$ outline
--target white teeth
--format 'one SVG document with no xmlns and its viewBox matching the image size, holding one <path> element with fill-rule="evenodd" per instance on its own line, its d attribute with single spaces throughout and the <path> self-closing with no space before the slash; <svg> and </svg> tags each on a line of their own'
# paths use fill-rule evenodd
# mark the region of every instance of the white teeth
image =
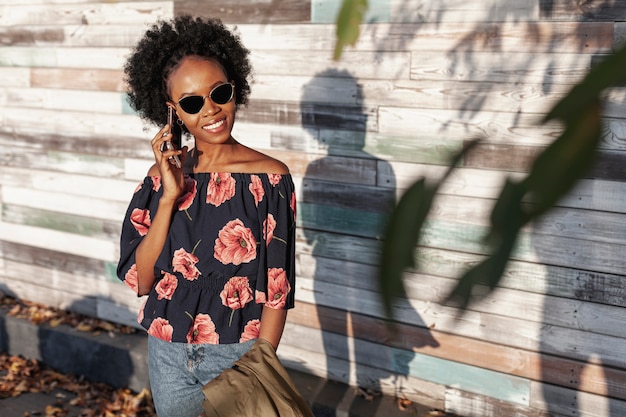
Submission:
<svg viewBox="0 0 626 417">
<path fill-rule="evenodd" d="M 225 123 L 225 120 L 221 120 L 213 124 L 204 126 L 203 129 L 208 130 L 214 129 L 219 127 Z"/>
</svg>

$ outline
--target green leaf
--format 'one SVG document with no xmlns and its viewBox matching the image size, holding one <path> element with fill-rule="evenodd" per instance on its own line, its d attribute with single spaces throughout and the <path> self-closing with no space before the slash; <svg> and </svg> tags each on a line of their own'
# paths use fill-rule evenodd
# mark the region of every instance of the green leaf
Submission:
<svg viewBox="0 0 626 417">
<path fill-rule="evenodd" d="M 368 4 L 367 0 L 344 0 L 337 18 L 336 27 L 336 45 L 333 58 L 335 60 L 340 59 L 343 49 L 347 45 L 354 46 L 359 38 L 360 32 L 360 25 L 363 21 L 365 13 L 367 12 Z"/>
</svg>

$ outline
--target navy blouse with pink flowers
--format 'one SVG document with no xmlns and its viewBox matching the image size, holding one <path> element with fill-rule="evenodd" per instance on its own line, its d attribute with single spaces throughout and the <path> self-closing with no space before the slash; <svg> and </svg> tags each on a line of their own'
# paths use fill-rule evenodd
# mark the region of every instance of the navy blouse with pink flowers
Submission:
<svg viewBox="0 0 626 417">
<path fill-rule="evenodd" d="M 155 265 L 156 282 L 139 314 L 138 321 L 153 336 L 172 342 L 223 344 L 244 342 L 258 337 L 260 320 L 263 305 L 278 309 L 293 308 L 295 283 L 295 192 L 291 175 L 230 173 L 196 173 L 185 176 L 185 193 L 178 201 L 164 248 Z M 118 267 L 118 277 L 137 292 L 137 276 L 135 260 L 135 251 L 148 230 L 162 194 L 160 177 L 146 177 L 136 190 L 129 206 L 122 228 L 120 261 Z"/>
</svg>

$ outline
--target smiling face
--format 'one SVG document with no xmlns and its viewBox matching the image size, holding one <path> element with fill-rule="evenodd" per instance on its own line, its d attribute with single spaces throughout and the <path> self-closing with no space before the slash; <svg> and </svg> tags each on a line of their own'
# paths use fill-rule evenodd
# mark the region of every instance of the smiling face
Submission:
<svg viewBox="0 0 626 417">
<path fill-rule="evenodd" d="M 196 138 L 196 147 L 201 147 L 205 144 L 221 144 L 234 142 L 231 133 L 235 119 L 236 106 L 234 98 L 225 104 L 218 104 L 212 101 L 208 96 L 212 89 L 219 85 L 229 81 L 223 69 L 217 62 L 198 57 L 186 57 L 170 75 L 167 82 L 171 100 L 168 105 L 173 106 L 178 116 L 184 123 L 188 130 Z M 178 103 L 182 99 L 189 96 L 197 96 L 206 97 L 202 108 L 198 113 L 190 114 L 184 111 Z"/>
</svg>

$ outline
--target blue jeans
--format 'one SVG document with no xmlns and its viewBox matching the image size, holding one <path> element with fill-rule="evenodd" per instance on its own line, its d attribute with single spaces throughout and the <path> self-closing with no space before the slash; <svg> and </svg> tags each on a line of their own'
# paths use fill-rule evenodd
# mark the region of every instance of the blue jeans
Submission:
<svg viewBox="0 0 626 417">
<path fill-rule="evenodd" d="M 203 413 L 202 404 L 205 398 L 202 389 L 205 384 L 229 367 L 252 347 L 255 340 L 242 343 L 220 345 L 204 344 L 170 343 L 148 335 L 148 359 L 151 390 L 158 417 L 197 417 Z"/>
</svg>

